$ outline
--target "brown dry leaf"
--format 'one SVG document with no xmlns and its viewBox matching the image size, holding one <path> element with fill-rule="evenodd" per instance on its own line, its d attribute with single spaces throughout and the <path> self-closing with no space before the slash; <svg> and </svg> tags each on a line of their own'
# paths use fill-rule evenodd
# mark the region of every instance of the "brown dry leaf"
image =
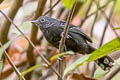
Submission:
<svg viewBox="0 0 120 80">
<path fill-rule="evenodd" d="M 73 57 L 71 55 L 66 55 L 65 61 L 66 63 Z"/>
<path fill-rule="evenodd" d="M 0 5 L 0 10 L 8 8 L 11 6 L 12 0 L 4 0 Z"/>
<path fill-rule="evenodd" d="M 16 39 L 9 48 L 8 50 L 8 54 L 9 56 L 17 67 L 22 66 L 27 62 L 27 56 L 26 51 L 28 47 L 29 44 L 27 40 L 23 37 L 20 37 Z M 12 66 L 8 64 L 10 63 L 6 60 L 5 66 L 1 74 L 2 78 L 5 78 L 9 76 L 13 71 L 12 67 L 10 67 Z M 41 51 L 43 50 L 39 48 L 41 47 L 36 46 L 36 48 L 40 50 Z M 37 56 L 37 52 L 36 54 L 34 49 L 33 55 L 34 53 L 34 56 Z"/>
<path fill-rule="evenodd" d="M 88 77 L 83 74 L 80 74 L 74 73 L 70 75 L 69 80 L 97 80 L 90 77 Z"/>
<path fill-rule="evenodd" d="M 14 41 L 16 42 L 12 42 L 14 43 L 9 47 L 8 52 L 9 57 L 13 60 L 11 61 L 18 61 L 20 58 L 22 54 L 27 48 L 29 44 L 27 40 L 23 37 L 19 37 L 19 38 Z M 8 61 L 6 61 L 6 64 L 8 64 Z"/>
</svg>

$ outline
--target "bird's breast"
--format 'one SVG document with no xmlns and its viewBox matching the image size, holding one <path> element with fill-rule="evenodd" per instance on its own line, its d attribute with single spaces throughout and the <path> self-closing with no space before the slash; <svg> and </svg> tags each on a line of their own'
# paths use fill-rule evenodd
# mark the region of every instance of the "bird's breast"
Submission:
<svg viewBox="0 0 120 80">
<path fill-rule="evenodd" d="M 58 48 L 60 39 L 61 39 L 60 34 L 61 33 L 56 30 L 52 30 L 50 29 L 48 30 L 47 30 L 43 33 L 47 41 L 57 48 Z"/>
</svg>

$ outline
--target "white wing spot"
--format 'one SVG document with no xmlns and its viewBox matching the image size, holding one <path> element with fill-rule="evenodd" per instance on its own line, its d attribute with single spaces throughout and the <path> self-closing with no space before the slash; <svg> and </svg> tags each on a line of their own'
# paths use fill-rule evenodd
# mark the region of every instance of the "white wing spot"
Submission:
<svg viewBox="0 0 120 80">
<path fill-rule="evenodd" d="M 71 36 L 67 34 L 66 38 L 69 39 L 67 38 L 71 38 Z M 62 32 L 60 36 L 63 37 L 64 35 L 63 36 L 64 32 Z"/>
<path fill-rule="evenodd" d="M 106 58 L 105 57 L 104 62 L 105 64 L 109 64 L 109 60 Z"/>
</svg>

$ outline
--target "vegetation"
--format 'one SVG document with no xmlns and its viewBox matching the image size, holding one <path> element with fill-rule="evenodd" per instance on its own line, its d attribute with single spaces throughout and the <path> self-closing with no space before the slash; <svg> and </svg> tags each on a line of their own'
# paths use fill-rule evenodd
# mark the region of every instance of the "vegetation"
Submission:
<svg viewBox="0 0 120 80">
<path fill-rule="evenodd" d="M 120 31 L 119 33 L 120 27 L 119 28 L 120 22 L 120 0 L 1 0 L 0 3 L 0 21 L 1 19 L 0 26 L 0 80 L 4 79 L 7 80 L 13 79 L 14 80 L 53 80 L 51 79 L 58 80 L 119 80 L 120 78 L 120 57 L 119 59 L 120 51 L 119 53 L 120 45 Z M 46 41 L 42 33 L 35 25 L 31 23 L 31 21 L 36 19 L 40 16 L 48 16 L 53 17 L 57 19 L 63 20 L 67 22 L 64 31 L 65 35 L 61 39 L 59 50 L 54 47 Z M 77 54 L 71 51 L 69 51 L 63 52 L 65 39 L 67 34 L 67 30 L 69 29 L 69 24 L 71 23 L 79 27 L 91 38 L 93 42 L 89 45 L 91 45 L 96 48 L 96 50 L 90 54 L 87 55 Z M 93 62 L 94 61 L 106 55 L 110 55 L 113 58 L 115 62 L 113 67 L 109 70 L 108 71 L 104 71 Z M 66 56 L 65 59 L 61 57 Z"/>
</svg>

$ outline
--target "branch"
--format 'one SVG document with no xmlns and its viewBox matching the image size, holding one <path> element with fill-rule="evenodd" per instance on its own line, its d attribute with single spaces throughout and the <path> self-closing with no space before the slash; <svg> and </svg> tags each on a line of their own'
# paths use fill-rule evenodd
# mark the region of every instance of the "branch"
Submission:
<svg viewBox="0 0 120 80">
<path fill-rule="evenodd" d="M 115 0 L 114 2 L 111 9 L 110 14 L 109 12 L 109 17 L 107 17 L 104 11 L 100 9 L 102 14 L 103 14 L 107 21 L 107 22 L 104 29 L 101 40 L 99 41 L 101 41 L 99 45 L 99 47 L 102 45 L 105 34 L 105 33 L 108 25 L 109 23 L 111 27 L 112 29 L 113 30 L 116 35 L 117 37 L 118 35 L 113 29 L 113 27 L 114 29 L 113 25 L 111 25 L 110 22 L 110 20 L 112 16 L 113 12 L 116 2 Z"/>
<path fill-rule="evenodd" d="M 91 0 L 91 1 L 86 12 L 85 16 L 82 20 L 80 25 L 78 26 L 81 27 L 82 27 L 83 24 L 88 17 L 87 17 L 90 10 L 92 6 L 92 4 L 94 0 Z"/>
<path fill-rule="evenodd" d="M 101 6 L 100 7 L 98 3 L 97 5 L 97 1 L 96 3 L 95 1 L 97 8 L 96 12 L 91 13 L 88 17 L 93 14 L 96 13 L 95 18 L 93 22 L 90 34 L 91 37 L 93 37 L 93 31 L 96 20 L 98 15 L 98 11 L 106 7 L 110 2 L 109 0 L 105 5 Z"/>
<path fill-rule="evenodd" d="M 35 65 L 35 59 L 33 53 L 33 48 L 30 44 L 28 47 L 27 56 L 28 61 L 30 65 L 29 68 Z M 40 16 L 41 16 L 46 2 L 46 0 L 39 0 L 38 3 L 38 4 L 36 12 L 34 19 L 35 19 Z M 30 37 L 31 40 L 35 45 L 37 41 L 37 37 L 38 29 L 33 23 L 32 28 L 32 29 Z M 32 72 L 32 71 L 26 75 L 26 79 L 29 80 L 30 80 Z"/>
<path fill-rule="evenodd" d="M 65 42 L 67 34 L 68 34 L 69 26 L 71 22 L 73 16 L 73 12 L 74 13 L 77 2 L 78 1 L 76 1 L 69 13 L 65 26 L 63 36 L 60 41 L 59 48 L 59 53 L 64 52 Z M 64 72 L 63 67 L 63 60 L 60 60 L 59 58 L 59 66 L 58 70 L 61 76 L 63 75 L 63 70 Z M 58 76 L 58 80 L 62 80 L 59 78 Z M 60 58 L 62 58 L 61 56 Z"/>
<path fill-rule="evenodd" d="M 93 32 L 94 26 L 96 22 L 98 15 L 98 10 L 97 10 L 94 20 L 92 26 L 90 34 L 91 37 L 93 37 Z"/>
<path fill-rule="evenodd" d="M 79 26 L 79 27 L 83 27 L 82 26 L 86 19 L 87 19 L 98 12 L 98 10 L 99 10 L 106 7 L 110 2 L 107 2 L 106 4 L 100 7 L 95 11 L 88 15 L 87 14 L 88 12 L 88 10 L 87 10 L 86 14 L 87 16 L 85 16 L 82 20 L 80 25 Z M 88 9 L 89 9 L 91 5 L 89 5 L 89 8 Z"/>
<path fill-rule="evenodd" d="M 44 13 L 43 12 L 43 16 L 47 15 L 58 3 L 62 0 L 58 0 L 49 10 Z"/>
<path fill-rule="evenodd" d="M 10 64 L 15 72 L 20 79 L 21 74 L 17 68 L 12 61 L 8 55 L 7 51 L 5 51 L 4 55 L 7 59 Z M 0 43 L 1 48 L 3 46 L 1 42 Z M 22 77 L 23 80 L 26 80 L 24 79 L 26 78 Z"/>
<path fill-rule="evenodd" d="M 114 70 L 108 73 L 104 79 L 105 80 L 111 80 L 120 70 L 120 65 L 118 65 Z"/>
<path fill-rule="evenodd" d="M 114 27 L 112 23 L 109 23 L 110 27 L 113 31 L 116 36 L 119 37 L 120 37 L 114 29 Z M 108 22 L 109 20 L 109 19 L 106 15 L 104 11 L 100 10 L 102 11 L 102 13 L 106 19 Z M 117 2 L 114 2 L 114 8 L 116 3 Z"/>
<path fill-rule="evenodd" d="M 82 2 L 77 2 L 76 7 L 74 12 L 73 17 L 77 15 L 75 14 L 78 14 L 78 12 L 82 7 L 84 3 Z"/>
<path fill-rule="evenodd" d="M 48 60 L 42 55 L 32 42 L 28 37 L 28 36 L 25 35 L 18 27 L 19 26 L 15 26 L 17 25 L 6 15 L 0 10 L 0 11 L 5 18 L 12 23 L 17 30 L 27 39 L 25 40 L 29 40 L 28 41 L 31 45 L 36 51 L 43 61 L 55 72 L 53 73 L 56 73 L 57 77 L 58 75 L 60 79 L 61 78 L 63 80 L 59 73 L 56 71 L 54 67 L 52 67 Z"/>
</svg>

